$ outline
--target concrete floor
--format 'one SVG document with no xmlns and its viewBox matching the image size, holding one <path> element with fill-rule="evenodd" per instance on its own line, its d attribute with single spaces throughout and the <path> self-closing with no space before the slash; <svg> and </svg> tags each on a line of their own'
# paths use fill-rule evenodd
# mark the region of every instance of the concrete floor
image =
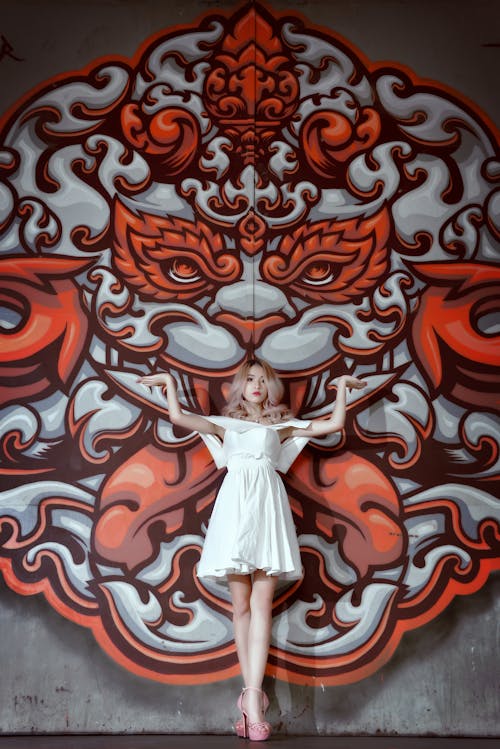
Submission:
<svg viewBox="0 0 500 749">
<path fill-rule="evenodd" d="M 156 735 L 118 736 L 114 735 L 84 736 L 59 736 L 28 736 L 0 737 L 0 749 L 201 749 L 241 749 L 250 744 L 254 747 L 256 742 L 248 742 L 233 736 L 197 735 Z M 500 738 L 483 738 L 479 737 L 463 738 L 409 737 L 347 737 L 283 736 L 277 735 L 266 742 L 279 749 L 500 749 Z"/>
</svg>

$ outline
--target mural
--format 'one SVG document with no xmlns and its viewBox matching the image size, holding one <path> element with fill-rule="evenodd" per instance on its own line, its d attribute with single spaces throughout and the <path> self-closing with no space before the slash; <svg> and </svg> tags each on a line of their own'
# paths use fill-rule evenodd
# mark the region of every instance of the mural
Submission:
<svg viewBox="0 0 500 749">
<path fill-rule="evenodd" d="M 268 360 L 284 378 L 294 411 L 303 418 L 327 414 L 335 397 L 334 378 L 346 372 L 366 378 L 369 387 L 351 394 L 346 432 L 310 444 L 293 466 L 286 480 L 302 550 L 305 579 L 278 589 L 269 672 L 294 683 L 332 685 L 368 677 L 390 657 L 404 632 L 433 619 L 456 595 L 475 592 L 499 564 L 498 431 L 500 171 L 498 141 L 485 116 L 442 86 L 421 81 L 399 65 L 373 65 L 331 31 L 251 3 L 225 15 L 209 13 L 197 24 L 160 33 L 130 62 L 113 56 L 48 82 L 4 117 L 0 135 L 1 411 L 2 482 L 0 531 L 1 569 L 9 587 L 24 595 L 40 593 L 64 616 L 91 629 L 105 651 L 133 673 L 172 684 L 216 681 L 238 673 L 227 588 L 198 581 L 195 570 L 220 476 L 200 438 L 173 430 L 163 395 L 136 383 L 138 375 L 169 368 L 177 379 L 186 410 L 218 413 L 230 378 L 250 352 Z"/>
</svg>

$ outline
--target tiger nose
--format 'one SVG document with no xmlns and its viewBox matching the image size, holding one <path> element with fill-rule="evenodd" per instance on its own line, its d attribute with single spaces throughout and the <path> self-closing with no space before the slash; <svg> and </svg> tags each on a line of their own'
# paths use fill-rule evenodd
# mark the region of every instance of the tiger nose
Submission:
<svg viewBox="0 0 500 749">
<path fill-rule="evenodd" d="M 235 314 L 244 319 L 260 320 L 274 314 L 281 314 L 285 316 L 293 316 L 293 310 L 284 293 L 279 289 L 257 279 L 253 284 L 243 281 L 223 287 L 217 292 L 215 300 L 210 306 L 207 311 L 210 316 L 214 316 L 224 313 Z"/>
<path fill-rule="evenodd" d="M 258 346 L 264 338 L 268 330 L 275 329 L 286 322 L 293 314 L 293 309 L 282 291 L 263 282 L 257 281 L 252 285 L 246 282 L 241 282 L 227 286 L 219 290 L 213 303 L 207 311 L 216 322 L 232 329 L 245 345 L 252 343 L 254 347 Z"/>
</svg>

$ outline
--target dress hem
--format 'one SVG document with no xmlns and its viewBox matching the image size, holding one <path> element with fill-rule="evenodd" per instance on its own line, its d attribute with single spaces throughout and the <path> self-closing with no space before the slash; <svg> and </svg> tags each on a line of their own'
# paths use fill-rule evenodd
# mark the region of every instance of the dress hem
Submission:
<svg viewBox="0 0 500 749">
<path fill-rule="evenodd" d="M 258 570 L 264 571 L 268 577 L 276 577 L 282 580 L 291 581 L 296 581 L 302 579 L 303 575 L 303 571 L 289 570 L 285 571 L 268 567 L 258 567 L 248 564 L 237 567 L 228 567 L 200 573 L 197 571 L 197 577 L 202 580 L 209 580 L 215 582 L 227 581 L 228 575 L 251 575 Z"/>
</svg>

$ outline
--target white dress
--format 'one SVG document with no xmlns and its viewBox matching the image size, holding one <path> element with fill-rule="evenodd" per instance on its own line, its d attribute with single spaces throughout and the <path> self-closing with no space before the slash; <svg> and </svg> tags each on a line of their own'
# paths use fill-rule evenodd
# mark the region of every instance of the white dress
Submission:
<svg viewBox="0 0 500 749">
<path fill-rule="evenodd" d="M 227 471 L 214 505 L 197 571 L 199 577 L 225 583 L 228 574 L 250 574 L 258 568 L 288 581 L 302 578 L 302 568 L 297 537 L 286 491 L 278 471 L 285 473 L 308 441 L 309 437 L 291 437 L 280 443 L 279 430 L 290 425 L 306 428 L 310 422 L 292 419 L 279 424 L 268 425 L 226 417 L 205 417 L 225 428 L 223 444 L 215 435 L 200 434 L 210 451 L 218 468 L 226 467 Z"/>
</svg>

